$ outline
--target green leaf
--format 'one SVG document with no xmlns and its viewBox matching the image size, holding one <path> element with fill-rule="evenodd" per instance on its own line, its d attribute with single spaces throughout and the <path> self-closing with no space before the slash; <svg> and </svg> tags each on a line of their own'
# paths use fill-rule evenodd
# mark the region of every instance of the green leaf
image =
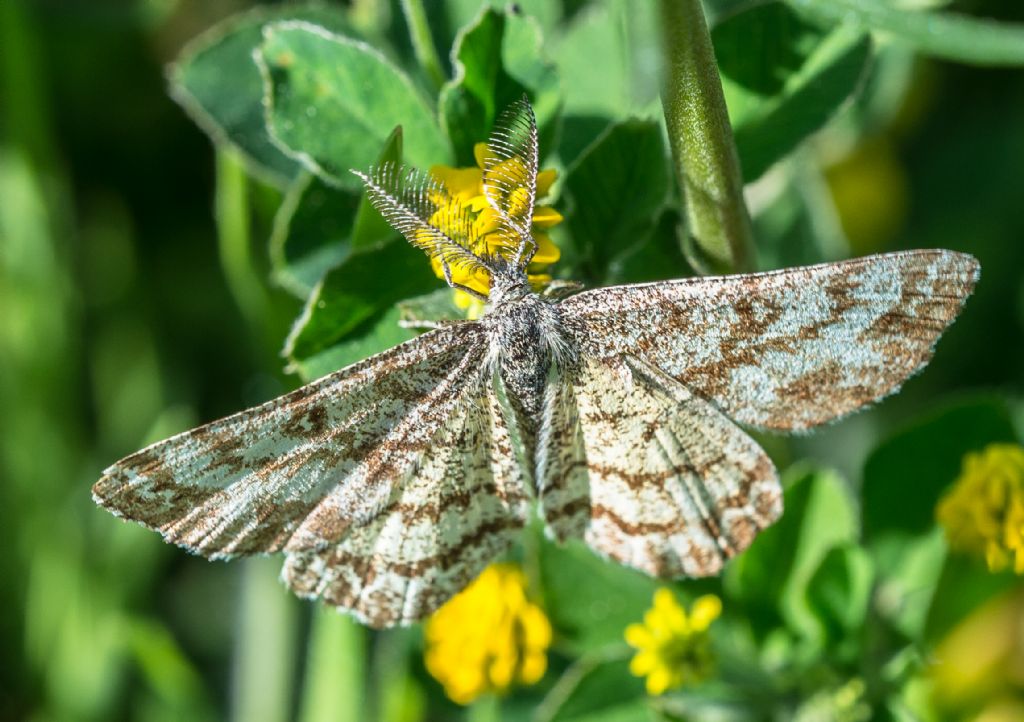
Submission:
<svg viewBox="0 0 1024 722">
<path fill-rule="evenodd" d="M 542 153 L 548 150 L 559 102 L 558 81 L 553 65 L 543 60 L 540 31 L 533 20 L 512 10 L 502 11 L 487 7 L 472 24 L 462 29 L 456 39 L 452 54 L 456 71 L 455 78 L 447 83 L 441 91 L 439 105 L 443 125 L 455 149 L 457 161 L 462 166 L 475 165 L 473 147 L 475 143 L 486 140 L 498 115 L 509 105 L 525 93 L 530 97 L 539 127 Z"/>
<path fill-rule="evenodd" d="M 540 576 L 545 608 L 559 636 L 581 650 L 597 650 L 609 646 L 624 646 L 624 631 L 627 625 L 640 620 L 651 603 L 658 581 L 625 566 L 603 559 L 580 543 L 572 542 L 562 546 L 543 540 L 540 550 Z"/>
<path fill-rule="evenodd" d="M 349 170 L 371 166 L 397 124 L 403 126 L 405 158 L 416 168 L 448 160 L 449 150 L 429 106 L 409 78 L 372 47 L 304 22 L 281 22 L 264 26 L 264 41 L 255 54 L 263 76 L 268 128 L 277 146 L 332 185 L 355 190 L 360 182 Z"/>
<path fill-rule="evenodd" d="M 852 544 L 845 544 L 829 550 L 809 580 L 807 590 L 808 601 L 813 612 L 823 627 L 824 639 L 831 641 L 830 649 L 848 636 L 858 634 L 865 621 L 871 596 L 874 574 L 873 562 L 865 550 Z"/>
<path fill-rule="evenodd" d="M 504 0 L 449 0 L 445 4 L 449 22 L 453 25 L 456 31 L 474 22 L 478 18 L 482 6 L 487 6 L 499 12 L 508 9 L 510 4 Z M 561 19 L 562 12 L 561 3 L 548 0 L 520 0 L 514 4 L 518 14 L 530 17 L 537 22 L 545 34 L 554 30 Z"/>
<path fill-rule="evenodd" d="M 575 249 L 581 259 L 583 276 L 591 281 L 604 280 L 614 258 L 631 253 L 644 246 L 654 229 L 659 210 L 666 202 L 669 175 L 661 128 L 656 121 L 628 120 L 611 125 L 581 156 L 576 164 L 567 171 L 562 190 L 569 209 L 567 223 Z"/>
<path fill-rule="evenodd" d="M 328 273 L 310 296 L 303 313 L 286 342 L 285 354 L 295 363 L 321 354 L 355 332 L 371 330 L 367 324 L 373 324 L 399 300 L 423 293 L 437 286 L 438 282 L 421 252 L 402 241 L 391 241 L 378 248 L 362 249 L 352 252 L 345 261 Z"/>
<path fill-rule="evenodd" d="M 413 338 L 417 333 L 399 326 L 400 314 L 397 307 L 393 306 L 380 314 L 372 317 L 348 333 L 343 340 L 308 357 L 292 359 L 292 367 L 304 382 L 311 381 L 374 355 Z"/>
<path fill-rule="evenodd" d="M 350 34 L 344 14 L 340 9 L 325 7 L 288 7 L 275 9 L 262 8 L 234 16 L 210 29 L 186 45 L 168 71 L 171 95 L 217 144 L 231 146 L 240 152 L 250 173 L 278 187 L 286 187 L 301 169 L 300 164 L 283 153 L 272 143 L 264 124 L 263 83 L 252 52 L 261 43 L 263 26 L 269 22 L 286 19 L 307 20 L 333 30 Z"/>
<path fill-rule="evenodd" d="M 441 288 L 430 293 L 401 301 L 397 304 L 402 320 L 408 322 L 415 322 L 449 320 L 465 320 L 465 313 L 455 305 L 452 290 L 448 288 Z"/>
<path fill-rule="evenodd" d="M 276 214 L 270 244 L 270 251 L 274 280 L 280 285 L 301 298 L 307 298 L 315 285 L 327 272 L 345 259 L 349 253 L 360 248 L 375 247 L 398 236 L 364 195 L 360 198 L 353 193 L 330 187 L 308 172 L 303 172 L 290 188 Z M 402 133 L 399 125 L 390 135 L 376 162 L 400 163 L 402 159 Z"/>
<path fill-rule="evenodd" d="M 573 115 L 620 119 L 635 113 L 647 115 L 662 112 L 657 104 L 660 90 L 660 59 L 656 49 L 658 41 L 657 4 L 653 2 L 634 2 L 630 0 L 600 0 L 588 4 L 567 24 L 561 36 L 555 39 L 554 55 L 564 90 L 564 111 Z"/>
<path fill-rule="evenodd" d="M 568 668 L 536 712 L 535 719 L 539 722 L 631 722 L 648 719 L 643 680 L 630 674 L 628 658 L 608 659 L 599 656 L 582 658 L 574 665 Z"/>
<path fill-rule="evenodd" d="M 892 436 L 877 447 L 867 459 L 863 476 L 862 501 L 862 525 L 866 539 L 871 540 L 885 533 L 900 532 L 917 534 L 927 532 L 933 524 L 935 506 L 943 492 L 959 474 L 964 454 L 995 442 L 1015 440 L 1015 433 L 1008 409 L 1002 399 L 981 397 L 959 402 L 925 418 Z"/>
<path fill-rule="evenodd" d="M 814 640 L 820 627 L 808 603 L 807 590 L 812 577 L 831 547 L 856 541 L 856 523 L 853 504 L 845 484 L 836 473 L 824 470 L 798 469 L 786 473 L 785 512 L 780 520 L 762 532 L 748 550 L 739 556 L 726 571 L 725 584 L 730 593 L 745 604 L 747 613 L 755 626 L 765 630 L 782 621 L 795 631 Z"/>
<path fill-rule="evenodd" d="M 353 224 L 360 201 L 355 193 L 343 191 L 328 186 L 309 172 L 303 171 L 290 187 L 276 213 L 270 241 L 270 252 L 272 271 L 274 281 L 300 298 L 306 298 L 325 273 L 343 260 L 350 250 L 350 238 Z"/>
<path fill-rule="evenodd" d="M 925 536 L 891 533 L 871 544 L 871 554 L 878 572 L 879 581 L 876 597 L 876 606 L 880 614 L 897 630 L 913 641 L 919 639 L 923 631 L 944 566 L 947 554 L 947 547 L 942 529 L 934 528 Z"/>
<path fill-rule="evenodd" d="M 682 222 L 677 212 L 671 208 L 662 213 L 646 241 L 638 243 L 615 258 L 610 264 L 605 279 L 607 284 L 636 283 L 677 279 L 692 273 L 684 258 L 680 241 L 680 226 Z"/>
<path fill-rule="evenodd" d="M 395 231 L 371 202 L 364 191 L 357 211 L 352 232 L 352 244 L 354 248 L 362 248 L 376 244 L 396 235 Z M 401 164 L 403 160 L 403 133 L 402 126 L 398 125 L 392 130 L 376 160 L 377 165 L 388 163 L 396 165 Z"/>
<path fill-rule="evenodd" d="M 1024 25 L 977 18 L 948 12 L 931 12 L 899 8 L 889 0 L 788 0 L 790 5 L 814 18 L 882 32 L 895 41 L 908 45 L 924 55 L 981 66 L 1024 66 Z"/>
<path fill-rule="evenodd" d="M 803 20 L 791 9 L 779 1 L 758 6 L 727 19 L 713 30 L 712 37 L 745 180 L 749 182 L 756 179 L 775 162 L 791 151 L 806 137 L 823 126 L 859 88 L 871 57 L 870 36 L 858 29 L 842 25 L 827 31 Z"/>
</svg>

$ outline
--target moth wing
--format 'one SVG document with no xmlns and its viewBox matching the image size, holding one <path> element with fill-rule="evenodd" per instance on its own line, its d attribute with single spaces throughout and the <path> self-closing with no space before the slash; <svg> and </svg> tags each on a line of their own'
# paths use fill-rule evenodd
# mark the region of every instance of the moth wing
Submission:
<svg viewBox="0 0 1024 722">
<path fill-rule="evenodd" d="M 942 250 L 924 250 L 878 255 L 842 262 L 756 274 L 691 279 L 597 289 L 576 295 L 561 303 L 562 315 L 583 353 L 603 358 L 632 353 L 658 368 L 741 423 L 781 430 L 805 429 L 832 420 L 896 391 L 905 379 L 926 365 L 938 338 L 958 314 L 980 275 L 978 262 L 970 255 Z"/>
<path fill-rule="evenodd" d="M 782 511 L 781 489 L 773 464 L 758 444 L 714 407 L 656 369 L 633 357 L 610 359 L 584 358 L 579 369 L 563 385 L 550 387 L 544 409 L 538 472 L 540 507 L 550 533 L 558 539 L 581 538 L 601 554 L 659 577 L 717 575 L 726 560 L 746 548 L 759 530 L 775 521 Z"/>
<path fill-rule="evenodd" d="M 113 513 L 159 531 L 167 540 L 210 558 L 319 547 L 339 540 L 351 529 L 370 522 L 400 487 L 416 482 L 418 469 L 442 451 L 436 444 L 449 416 L 485 381 L 481 370 L 487 342 L 478 323 L 465 322 L 427 333 L 387 351 L 350 366 L 267 403 L 154 444 L 112 465 L 92 489 L 95 500 Z"/>
<path fill-rule="evenodd" d="M 491 384 L 486 384 L 452 411 L 451 417 L 433 442 L 438 451 L 424 460 L 416 476 L 392 494 L 390 501 L 369 520 L 337 544 L 323 549 L 289 553 L 282 573 L 286 584 L 300 597 L 317 598 L 351 613 L 364 623 L 377 627 L 412 623 L 425 617 L 476 577 L 485 566 L 511 546 L 525 522 L 528 499 L 519 465 L 514 456 L 509 429 Z"/>
</svg>

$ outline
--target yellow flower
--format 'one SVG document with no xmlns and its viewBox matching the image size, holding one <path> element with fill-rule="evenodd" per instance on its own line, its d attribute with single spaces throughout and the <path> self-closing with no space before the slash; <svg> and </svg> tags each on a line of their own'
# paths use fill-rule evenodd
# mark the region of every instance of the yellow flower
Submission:
<svg viewBox="0 0 1024 722">
<path fill-rule="evenodd" d="M 997 572 L 1011 566 L 1016 574 L 1024 574 L 1024 448 L 1014 444 L 992 444 L 979 453 L 969 453 L 964 457 L 961 475 L 935 508 L 937 520 L 944 528 L 951 548 L 984 557 L 991 572 Z"/>
<path fill-rule="evenodd" d="M 652 607 L 645 613 L 643 623 L 630 624 L 625 631 L 625 640 L 637 650 L 630 664 L 630 672 L 637 676 L 646 676 L 646 687 L 649 694 L 659 695 L 670 689 L 702 680 L 710 674 L 713 664 L 707 628 L 721 614 L 721 600 L 715 595 L 705 595 L 695 601 L 689 614 L 668 588 L 660 588 L 654 595 Z"/>
<path fill-rule="evenodd" d="M 550 646 L 552 634 L 550 623 L 542 610 L 527 599 L 525 574 L 514 564 L 492 564 L 469 586 L 450 600 L 429 618 L 424 629 L 426 642 L 425 661 L 428 672 L 443 685 L 447 695 L 455 702 L 465 705 L 487 692 L 503 693 L 514 683 L 529 685 L 538 682 L 545 672 L 547 663 L 546 650 Z"/>
<path fill-rule="evenodd" d="M 469 235 L 471 250 L 478 254 L 498 254 L 510 258 L 516 247 L 515 239 L 510 239 L 500 231 L 497 215 L 483 194 L 482 179 L 484 166 L 490 152 L 486 143 L 477 143 L 474 150 L 478 168 L 455 168 L 439 165 L 431 168 L 431 173 L 448 190 L 448 197 L 433 198 L 438 208 L 429 221 L 444 230 L 452 227 L 458 208 L 467 209 L 473 219 Z M 527 271 L 530 283 L 539 290 L 552 280 L 545 270 L 560 258 L 560 251 L 545 230 L 561 222 L 564 218 L 551 206 L 538 205 L 532 211 L 532 235 L 538 247 Z M 485 271 L 472 272 L 464 267 L 452 266 L 452 281 L 486 295 L 490 291 L 490 277 Z M 521 215 L 526 201 L 525 193 L 518 188 L 503 199 L 502 205 L 512 216 Z M 472 317 L 478 316 L 482 309 L 482 304 L 471 296 L 461 291 L 455 291 L 455 303 Z M 540 199 L 547 195 L 557 175 L 555 170 L 541 170 L 537 175 L 536 198 Z M 525 170 L 512 168 L 500 171 L 504 177 L 523 177 Z M 438 278 L 444 278 L 443 266 L 438 259 L 432 259 L 432 266 Z M 503 162 L 512 165 L 523 163 L 514 158 Z"/>
</svg>

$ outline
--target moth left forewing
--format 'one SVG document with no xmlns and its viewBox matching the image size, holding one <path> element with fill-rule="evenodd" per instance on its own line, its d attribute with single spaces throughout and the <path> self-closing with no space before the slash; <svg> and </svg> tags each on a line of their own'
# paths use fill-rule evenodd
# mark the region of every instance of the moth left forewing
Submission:
<svg viewBox="0 0 1024 722">
<path fill-rule="evenodd" d="M 320 550 L 288 554 L 283 572 L 285 583 L 301 597 L 322 599 L 327 603 L 349 611 L 374 628 L 416 622 L 426 616 L 471 581 L 484 567 L 511 547 L 525 522 L 528 497 L 511 447 L 510 431 L 491 384 L 483 384 L 446 423 L 435 442 L 438 452 L 419 468 L 416 476 L 394 494 L 372 519 L 339 544 Z"/>
<path fill-rule="evenodd" d="M 725 561 L 746 548 L 758 532 L 781 514 L 781 490 L 773 464 L 756 443 L 715 408 L 657 370 L 635 358 L 626 356 L 613 359 L 586 357 L 564 385 L 550 390 L 545 408 L 538 476 L 541 511 L 551 533 L 558 539 L 581 537 L 594 549 L 614 559 L 660 577 L 717 575 Z"/>
<path fill-rule="evenodd" d="M 716 405 L 738 422 L 780 430 L 805 429 L 839 417 L 896 391 L 905 379 L 925 366 L 940 335 L 956 317 L 978 278 L 978 261 L 965 254 L 939 250 L 894 253 L 829 264 L 757 274 L 691 279 L 590 290 L 565 300 L 559 305 L 566 323 L 582 352 L 600 358 L 633 353 Z"/>
</svg>

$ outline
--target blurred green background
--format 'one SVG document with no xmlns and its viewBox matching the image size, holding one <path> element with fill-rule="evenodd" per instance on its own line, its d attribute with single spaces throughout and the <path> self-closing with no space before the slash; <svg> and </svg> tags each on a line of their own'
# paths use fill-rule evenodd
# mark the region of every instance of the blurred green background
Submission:
<svg viewBox="0 0 1024 722">
<path fill-rule="evenodd" d="M 106 465 L 152 441 L 293 389 L 300 380 L 284 373 L 279 350 L 304 301 L 272 281 L 267 245 L 282 191 L 246 177 L 232 156 L 218 152 L 170 95 L 164 69 L 199 32 L 256 2 L 189 0 L 4 0 L 0 5 L 0 550 L 0 720 L 326 719 L 448 719 L 462 715 L 421 668 L 417 630 L 371 635 L 288 595 L 276 579 L 276 559 L 213 564 L 162 544 L 157 535 L 118 521 L 93 505 L 88 490 Z M 927 369 L 892 400 L 806 437 L 763 439 L 780 466 L 836 469 L 840 485 L 878 510 L 850 533 L 873 550 L 879 571 L 873 589 L 919 571 L 904 546 L 885 563 L 885 530 L 933 539 L 933 500 L 956 477 L 962 452 L 1024 435 L 1024 76 L 1019 69 L 927 58 L 882 34 L 851 98 L 840 98 L 829 126 L 748 187 L 763 268 L 904 248 L 938 247 L 970 252 L 981 260 L 983 280 Z M 772 641 L 774 632 L 751 633 L 766 669 L 790 668 L 789 682 L 748 679 L 742 708 L 765 718 L 804 708 L 849 677 L 868 678 L 881 653 L 921 655 L 986 604 L 1009 611 L 1011 648 L 982 685 L 949 702 L 928 702 L 937 718 L 974 718 L 995 699 L 1021 714 L 1024 689 L 1024 585 L 1010 574 L 991 575 L 975 562 L 941 558 L 932 579 L 929 632 L 906 622 L 906 645 L 891 642 L 897 624 L 864 640 L 859 627 L 821 644 L 805 667 L 797 645 Z M 524 5 L 540 9 L 548 52 L 562 76 L 562 113 L 556 165 L 565 172 L 610 119 L 642 110 L 657 88 L 657 38 L 634 32 L 633 69 L 647 84 L 616 80 L 635 91 L 634 106 L 589 91 L 605 77 L 580 54 L 605 42 L 598 13 L 632 15 L 622 4 L 568 0 Z M 568 215 L 564 272 L 594 282 L 641 279 L 652 267 L 641 254 L 601 264 L 571 248 L 573 223 L 583 224 L 586 195 L 569 177 L 559 207 Z M 398 3 L 360 1 L 338 7 L 407 67 L 416 66 Z M 766 34 L 716 38 L 723 75 L 743 78 L 752 59 L 781 42 Z M 644 230 L 645 242 L 672 260 L 652 264 L 671 277 L 689 272 L 675 239 L 670 207 L 658 228 Z M 429 18 L 442 58 L 476 2 L 450 3 Z M 591 596 L 624 594 L 618 584 L 591 574 L 580 554 L 554 550 L 540 564 L 580 565 Z M 953 3 L 956 11 L 1024 23 L 1024 7 L 1016 0 Z M 757 610 L 756 583 L 737 582 L 742 592 L 724 592 L 727 608 Z M 578 629 L 575 642 L 553 653 L 552 681 L 588 644 Z M 890 700 L 899 684 L 889 680 L 873 701 L 876 718 L 898 717 Z M 526 720 L 550 682 L 533 697 L 506 700 L 505 714 Z M 556 626 L 576 601 L 545 591 Z M 779 563 L 762 544 L 742 574 Z M 641 615 L 650 590 L 641 585 L 625 619 Z M 676 720 L 689 714 L 665 706 L 658 714 Z M 597 719 L 587 708 L 564 719 Z M 927 665 L 905 659 L 912 677 Z M 737 142 L 757 143 L 755 126 Z M 726 19 L 726 2 L 707 4 Z M 624 706 L 623 721 L 640 708 Z M 421 86 L 428 72 L 412 70 Z"/>
</svg>

